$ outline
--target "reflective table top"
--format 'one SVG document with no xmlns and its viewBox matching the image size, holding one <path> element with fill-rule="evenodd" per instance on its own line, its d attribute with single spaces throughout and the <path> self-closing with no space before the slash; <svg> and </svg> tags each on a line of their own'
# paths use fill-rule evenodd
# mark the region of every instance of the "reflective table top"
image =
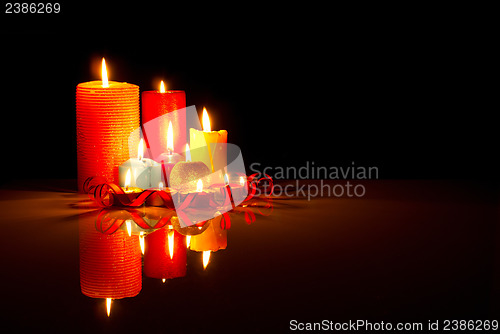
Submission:
<svg viewBox="0 0 500 334">
<path fill-rule="evenodd" d="M 326 197 L 312 198 L 282 196 L 257 200 L 230 213 L 230 230 L 220 232 L 220 220 L 199 228 L 183 229 L 169 221 L 159 228 L 154 226 L 169 212 L 156 208 L 103 210 L 94 206 L 87 195 L 74 192 L 74 180 L 30 180 L 3 185 L 0 194 L 2 314 L 4 328 L 42 330 L 56 332 L 107 332 L 196 333 L 289 332 L 293 319 L 301 323 L 328 321 L 340 322 L 357 320 L 393 322 L 408 321 L 422 322 L 450 319 L 498 319 L 499 311 L 500 272 L 499 268 L 498 192 L 496 187 L 485 182 L 424 180 L 399 181 L 393 180 L 364 182 L 366 193 L 362 198 Z M 208 243 L 221 249 L 211 252 L 207 268 L 203 268 L 203 251 Z M 199 246 L 186 250 L 186 235 Z M 106 307 L 106 296 L 112 299 L 109 318 Z M 213 233 L 211 241 L 199 236 Z M 142 241 L 146 246 L 144 255 L 139 248 Z M 168 267 L 162 267 L 162 261 L 173 261 Z"/>
</svg>

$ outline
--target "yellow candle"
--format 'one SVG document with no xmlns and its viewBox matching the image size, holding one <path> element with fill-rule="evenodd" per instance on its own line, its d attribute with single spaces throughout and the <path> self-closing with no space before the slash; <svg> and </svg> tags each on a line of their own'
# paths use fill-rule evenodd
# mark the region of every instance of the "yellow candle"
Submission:
<svg viewBox="0 0 500 334">
<path fill-rule="evenodd" d="M 203 128 L 203 132 L 192 128 L 190 130 L 190 144 L 192 161 L 200 161 L 209 166 L 212 172 L 223 170 L 226 166 L 227 162 L 227 130 L 211 131 L 210 121 L 206 110 L 204 107 L 202 120 Z"/>
</svg>

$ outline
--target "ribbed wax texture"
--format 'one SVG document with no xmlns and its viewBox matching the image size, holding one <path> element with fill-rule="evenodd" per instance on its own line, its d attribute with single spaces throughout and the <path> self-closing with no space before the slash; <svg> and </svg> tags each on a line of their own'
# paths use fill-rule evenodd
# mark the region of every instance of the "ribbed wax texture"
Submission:
<svg viewBox="0 0 500 334">
<path fill-rule="evenodd" d="M 103 88 L 100 80 L 78 84 L 76 91 L 77 144 L 78 191 L 82 192 L 83 184 L 88 177 L 99 176 L 105 177 L 110 182 L 118 183 L 118 166 L 129 159 L 129 137 L 134 129 L 140 127 L 139 86 L 127 83 L 111 82 L 107 88 Z M 138 138 L 130 142 L 138 142 Z"/>
<path fill-rule="evenodd" d="M 89 216 L 79 220 L 79 240 L 80 262 L 80 280 L 81 290 L 84 295 L 94 298 L 110 298 L 117 299 L 137 296 L 141 290 L 142 286 L 141 254 L 139 241 L 139 237 L 136 235 L 129 236 L 125 231 L 120 229 L 111 235 L 104 234 L 96 230 L 95 225 L 95 217 Z"/>
</svg>

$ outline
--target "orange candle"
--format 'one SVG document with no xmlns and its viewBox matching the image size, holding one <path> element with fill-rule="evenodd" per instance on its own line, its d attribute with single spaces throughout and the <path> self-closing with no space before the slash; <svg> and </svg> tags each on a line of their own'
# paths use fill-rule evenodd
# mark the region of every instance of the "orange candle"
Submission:
<svg viewBox="0 0 500 334">
<path fill-rule="evenodd" d="M 102 81 L 92 81 L 78 84 L 76 91 L 77 144 L 78 182 L 78 190 L 82 192 L 83 184 L 88 177 L 99 176 L 106 178 L 108 182 L 119 183 L 118 166 L 129 160 L 129 138 L 134 129 L 140 127 L 139 98 L 139 86 L 123 82 L 108 81 L 105 62 L 103 57 L 102 64 Z"/>
</svg>

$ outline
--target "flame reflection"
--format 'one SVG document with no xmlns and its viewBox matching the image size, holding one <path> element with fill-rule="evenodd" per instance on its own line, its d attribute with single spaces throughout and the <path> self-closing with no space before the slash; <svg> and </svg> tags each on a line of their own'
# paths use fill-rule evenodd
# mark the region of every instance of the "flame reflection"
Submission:
<svg viewBox="0 0 500 334">
<path fill-rule="evenodd" d="M 142 274 L 147 277 L 159 279 L 163 282 L 172 279 L 186 277 L 188 257 L 195 252 L 201 255 L 192 257 L 193 261 L 200 263 L 199 270 L 205 270 L 213 259 L 213 253 L 227 248 L 227 230 L 221 227 L 222 215 L 201 224 L 184 227 L 173 210 L 160 207 L 144 207 L 136 209 L 103 209 L 97 212 L 79 215 L 80 284 L 82 293 L 87 296 L 105 301 L 107 317 L 111 316 L 112 304 L 118 300 L 137 296 L 142 289 Z M 237 207 L 232 213 L 245 213 L 245 218 L 252 208 Z"/>
</svg>

